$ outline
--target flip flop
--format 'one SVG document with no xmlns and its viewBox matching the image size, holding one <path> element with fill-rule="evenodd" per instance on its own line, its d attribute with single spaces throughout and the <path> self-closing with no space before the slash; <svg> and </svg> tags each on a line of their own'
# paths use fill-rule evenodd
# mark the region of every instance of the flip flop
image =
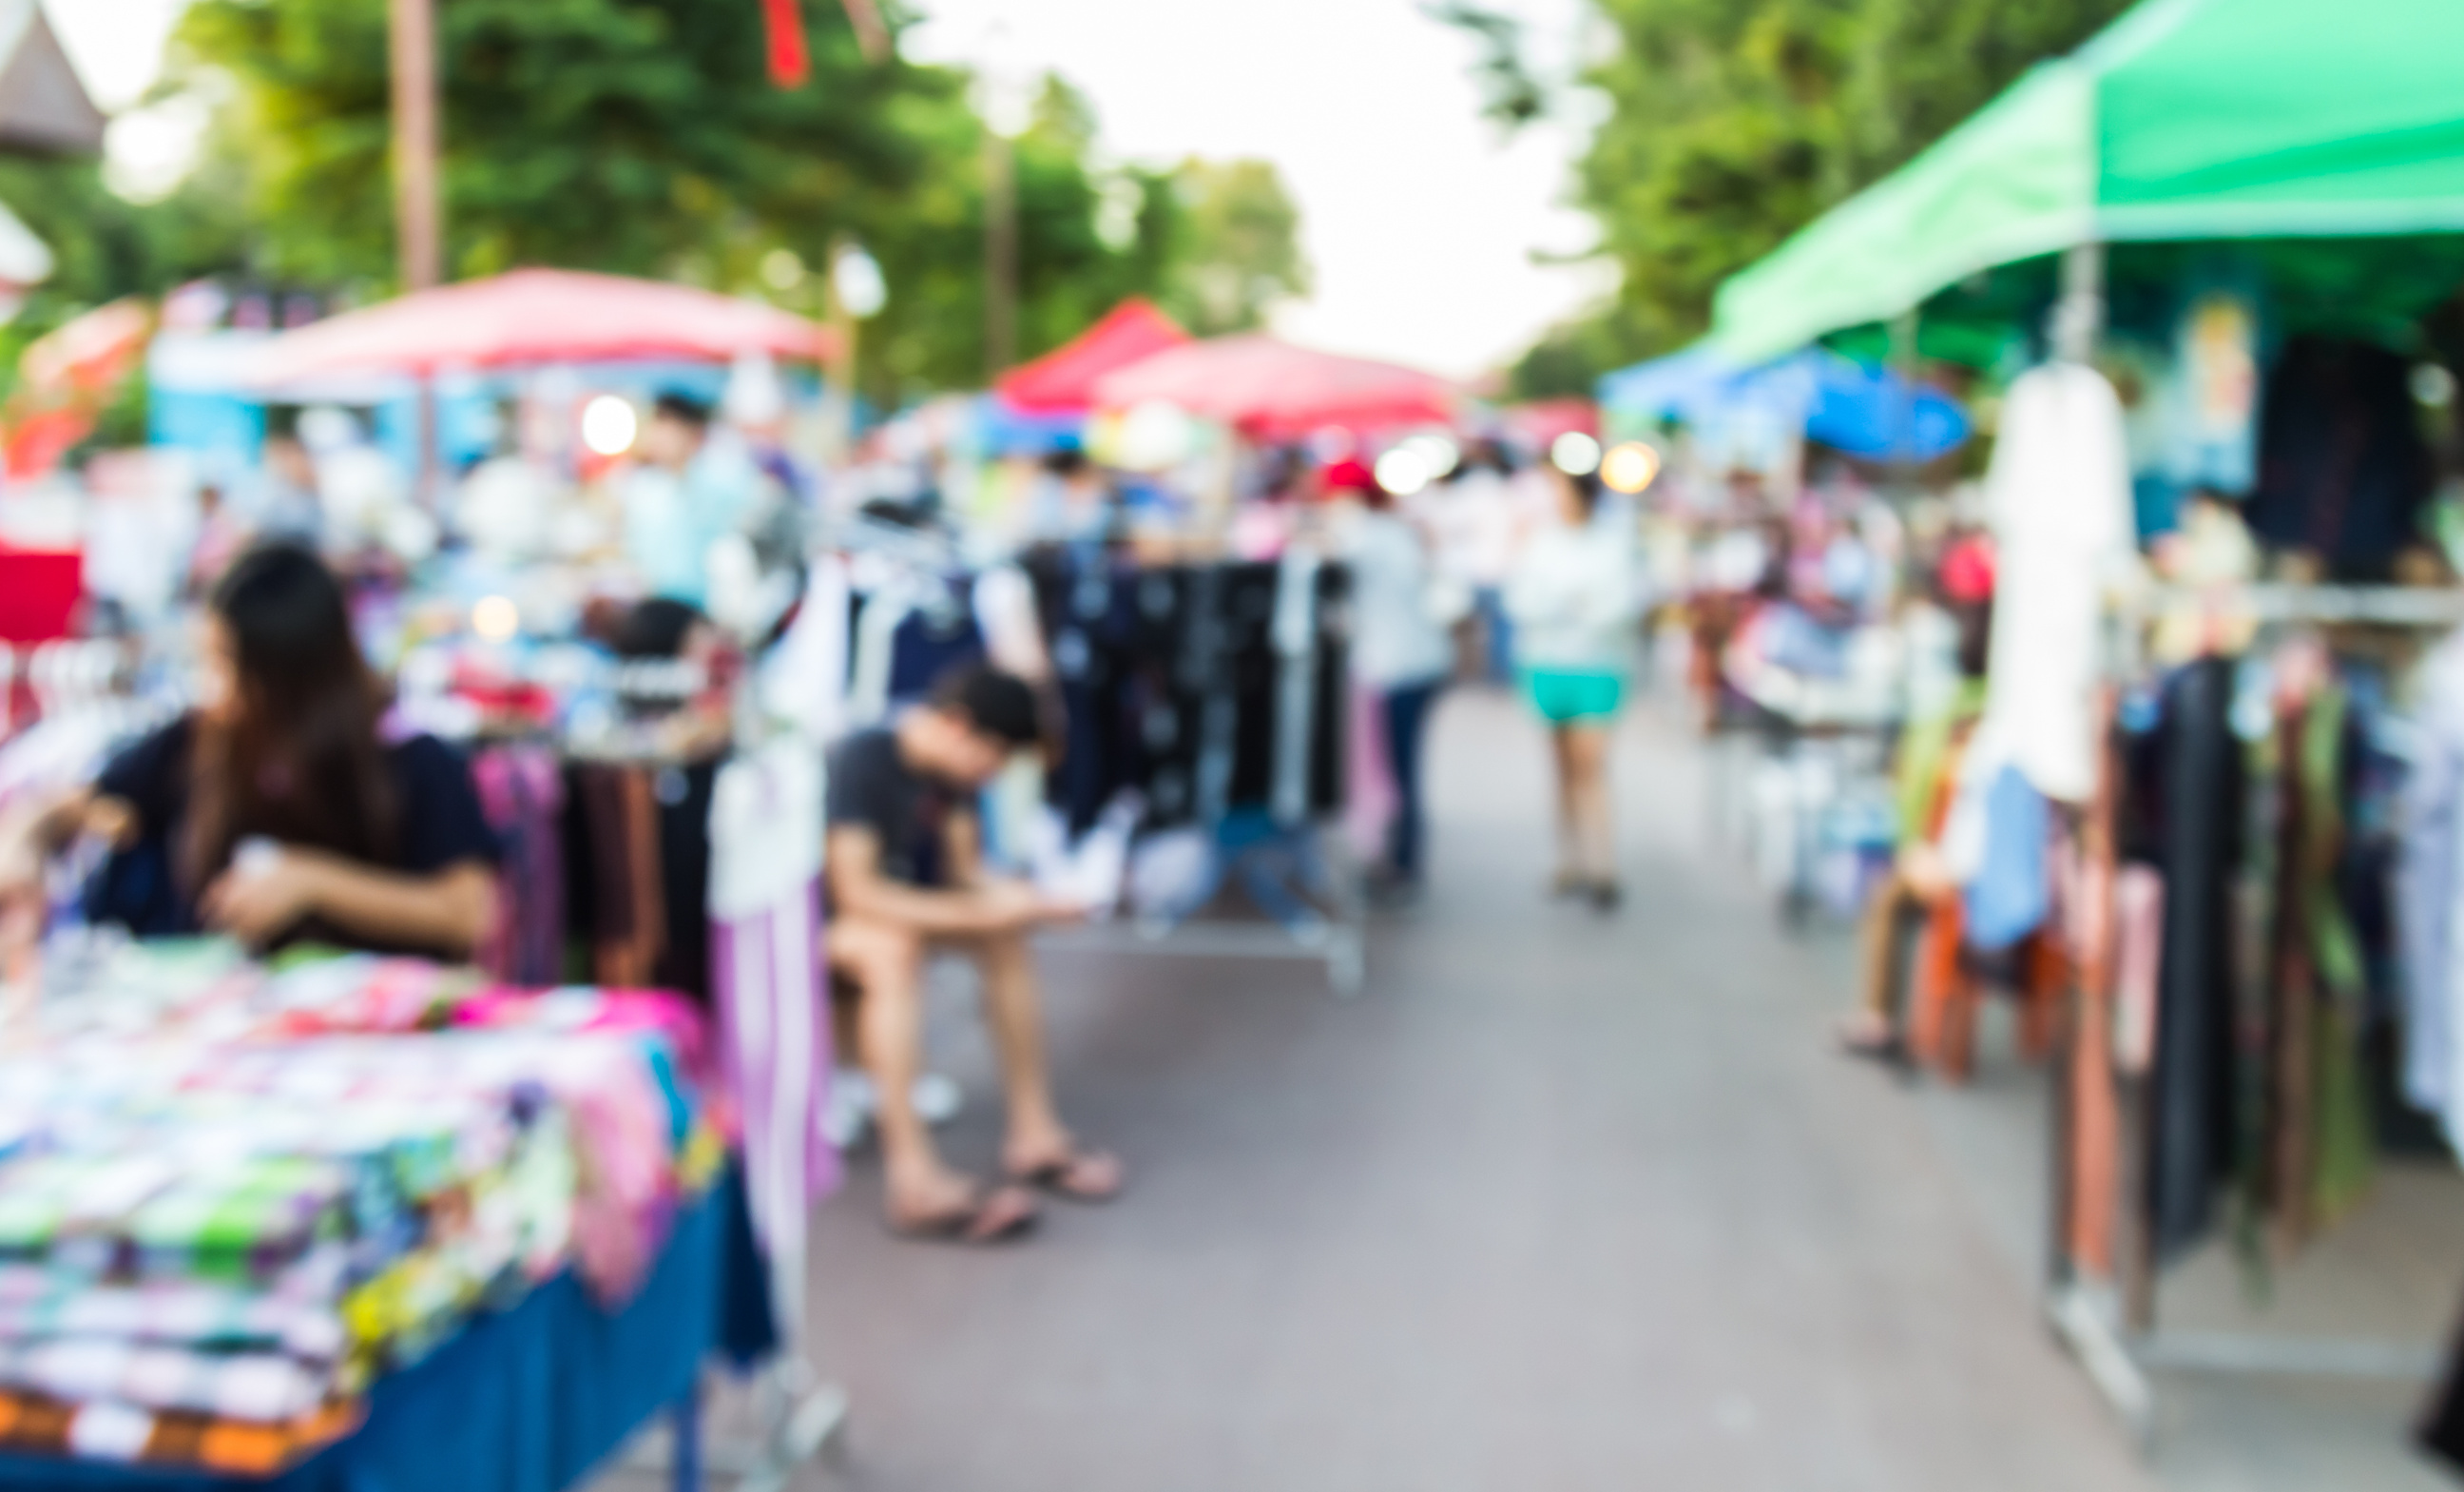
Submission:
<svg viewBox="0 0 2464 1492">
<path fill-rule="evenodd" d="M 1123 1190 L 1122 1169 L 1118 1159 L 1105 1151 L 1073 1150 L 1068 1156 L 1011 1175 L 1014 1182 L 1035 1188 L 1056 1198 L 1079 1203 L 1097 1204 L 1112 1201 Z M 1089 1169 L 1108 1174 L 1111 1180 L 1091 1179 L 1085 1173 Z"/>
<path fill-rule="evenodd" d="M 939 1242 L 976 1246 L 990 1246 L 1017 1241 L 1032 1232 L 1040 1218 L 1033 1199 L 1021 1186 L 979 1187 L 962 1206 L 932 1216 L 904 1222 L 891 1220 L 889 1228 L 894 1236 L 906 1240 Z"/>
</svg>

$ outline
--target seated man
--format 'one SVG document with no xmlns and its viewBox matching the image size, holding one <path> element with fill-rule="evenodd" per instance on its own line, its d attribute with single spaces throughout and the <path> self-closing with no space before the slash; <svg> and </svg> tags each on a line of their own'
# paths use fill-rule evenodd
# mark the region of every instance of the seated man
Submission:
<svg viewBox="0 0 2464 1492">
<path fill-rule="evenodd" d="M 1015 677 L 979 666 L 947 677 L 928 703 L 907 711 L 891 726 L 850 735 L 831 754 L 828 789 L 829 963 L 859 988 L 858 1046 L 877 1090 L 889 1223 L 900 1233 L 984 1244 L 1019 1236 L 1036 1219 L 1029 1185 L 1069 1199 L 1100 1202 L 1120 1191 L 1123 1168 L 1111 1156 L 1079 1149 L 1055 1110 L 1042 1039 L 1040 1001 L 1029 941 L 1033 928 L 1079 915 L 1024 884 L 986 875 L 979 862 L 975 797 L 1014 753 L 1041 741 L 1038 702 L 1029 687 Z M 1007 1096 L 1006 1184 L 986 1187 L 946 1167 L 913 1102 L 925 1031 L 922 978 L 927 953 L 942 946 L 962 952 L 978 963 Z"/>
</svg>

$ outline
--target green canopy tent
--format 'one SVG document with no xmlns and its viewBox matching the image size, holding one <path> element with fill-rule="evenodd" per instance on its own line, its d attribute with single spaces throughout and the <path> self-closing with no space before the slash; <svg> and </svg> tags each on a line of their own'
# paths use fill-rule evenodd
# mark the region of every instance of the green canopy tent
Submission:
<svg viewBox="0 0 2464 1492">
<path fill-rule="evenodd" d="M 2464 54 L 2464 3 L 2431 0 L 2148 0 L 2071 56 L 2039 66 L 1986 108 L 1897 172 L 1826 214 L 1719 290 L 1712 339 L 1738 361 L 1766 360 L 1837 330 L 1890 320 L 1985 272 L 2082 244 L 2244 239 L 2313 239 L 2464 233 L 2464 98 L 2453 60 Z"/>
</svg>

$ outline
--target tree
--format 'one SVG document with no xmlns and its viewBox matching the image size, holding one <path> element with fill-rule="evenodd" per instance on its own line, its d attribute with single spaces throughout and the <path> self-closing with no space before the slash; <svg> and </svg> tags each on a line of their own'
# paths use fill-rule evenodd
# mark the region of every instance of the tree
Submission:
<svg viewBox="0 0 2464 1492">
<path fill-rule="evenodd" d="M 1178 219 L 1163 230 L 1171 246 L 1160 296 L 1165 308 L 1193 332 L 1209 335 L 1258 328 L 1274 301 L 1309 293 L 1311 273 L 1298 243 L 1299 212 L 1272 164 L 1251 158 L 1218 162 L 1191 158 L 1182 162 L 1170 177 L 1170 201 L 1155 203 L 1155 212 Z"/>
<path fill-rule="evenodd" d="M 1518 383 L 1532 392 L 1562 390 L 1625 360 L 1675 350 L 1705 330 L 1714 289 L 1829 208 L 1895 168 L 1975 111 L 2035 62 L 2076 47 L 2132 3 L 2125 0 L 1595 0 L 1618 44 L 1583 78 L 1609 104 L 1577 172 L 1577 197 L 1601 223 L 1601 250 L 1615 258 L 1623 276 L 1615 302 L 1583 323 L 1554 330 L 1518 371 Z M 1474 28 L 1493 44 L 1496 30 Z"/>
<path fill-rule="evenodd" d="M 869 64 L 837 0 L 804 0 L 813 78 L 798 90 L 775 89 L 765 75 L 761 9 L 747 0 L 456 0 L 440 8 L 447 260 L 457 277 L 537 263 L 679 278 L 731 291 L 763 291 L 803 310 L 818 310 L 818 282 L 780 290 L 760 270 L 781 248 L 817 264 L 842 234 L 865 242 L 885 269 L 890 301 L 865 340 L 867 389 L 883 397 L 976 382 L 982 360 L 983 135 L 963 72 L 891 59 Z M 177 34 L 174 78 L 231 79 L 213 138 L 243 168 L 239 198 L 260 233 L 255 266 L 267 275 L 374 296 L 394 283 L 385 0 L 196 0 Z M 1053 82 L 1016 154 L 1023 345 L 1030 354 L 1076 331 L 1126 279 L 1134 256 L 1106 244 L 1097 232 L 1098 187 L 1087 163 L 1093 123 L 1083 100 Z"/>
</svg>

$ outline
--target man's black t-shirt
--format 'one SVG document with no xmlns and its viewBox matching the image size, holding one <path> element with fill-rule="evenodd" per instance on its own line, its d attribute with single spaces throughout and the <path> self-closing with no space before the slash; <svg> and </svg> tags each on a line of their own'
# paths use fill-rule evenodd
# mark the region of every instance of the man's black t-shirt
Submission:
<svg viewBox="0 0 2464 1492">
<path fill-rule="evenodd" d="M 944 835 L 951 813 L 964 811 L 962 797 L 948 786 L 913 769 L 901 759 L 895 731 L 882 727 L 851 734 L 829 753 L 826 817 L 829 828 L 859 827 L 872 831 L 880 847 L 879 869 L 886 879 L 914 887 L 935 887 L 946 881 Z"/>
<path fill-rule="evenodd" d="M 97 791 L 128 803 L 137 820 L 135 840 L 107 860 L 89 891 L 87 914 L 96 922 L 122 924 L 141 937 L 180 936 L 200 930 L 193 890 L 178 884 L 173 849 L 183 829 L 191 790 L 192 722 L 185 717 L 134 743 L 109 764 L 96 783 Z M 487 823 L 469 768 L 451 746 L 423 734 L 386 746 L 385 752 L 401 813 L 398 851 L 392 862 L 377 868 L 415 875 L 433 874 L 469 859 L 494 863 L 501 852 L 498 837 Z M 295 929 L 283 942 L 307 937 L 325 942 L 345 941 L 338 930 L 320 925 Z"/>
</svg>

